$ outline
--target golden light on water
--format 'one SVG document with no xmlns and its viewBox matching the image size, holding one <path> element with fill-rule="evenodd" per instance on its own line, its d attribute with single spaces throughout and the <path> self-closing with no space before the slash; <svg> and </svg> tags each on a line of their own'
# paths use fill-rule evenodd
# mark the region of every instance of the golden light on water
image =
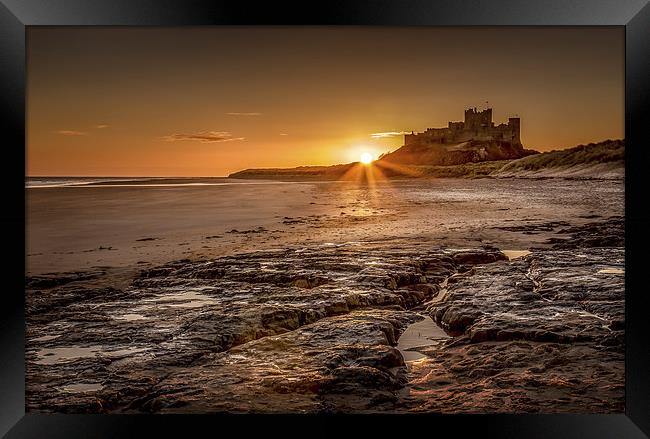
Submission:
<svg viewBox="0 0 650 439">
<path fill-rule="evenodd" d="M 367 165 L 368 164 L 369 164 L 373 161 L 373 157 L 370 153 L 366 152 L 365 152 L 361 154 L 360 158 L 360 162 Z"/>
</svg>

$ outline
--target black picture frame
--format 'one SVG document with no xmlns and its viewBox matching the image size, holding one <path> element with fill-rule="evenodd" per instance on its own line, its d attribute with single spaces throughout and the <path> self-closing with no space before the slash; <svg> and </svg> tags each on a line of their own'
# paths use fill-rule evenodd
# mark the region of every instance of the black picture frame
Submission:
<svg viewBox="0 0 650 439">
<path fill-rule="evenodd" d="M 1 217 L 6 230 L 5 253 L 0 329 L 0 435 L 12 438 L 35 437 L 115 437 L 188 436 L 202 428 L 213 434 L 226 434 L 229 428 L 236 428 L 240 435 L 256 428 L 293 432 L 302 435 L 336 433 L 343 429 L 339 421 L 346 420 L 345 434 L 359 428 L 365 435 L 385 434 L 392 428 L 404 434 L 416 434 L 416 427 L 435 435 L 450 430 L 455 437 L 471 436 L 510 438 L 574 437 L 595 438 L 650 438 L 650 354 L 644 281 L 646 244 L 649 233 L 650 218 L 644 205 L 648 199 L 645 182 L 650 156 L 648 129 L 650 122 L 650 7 L 647 0 L 488 0 L 404 1 L 382 0 L 312 1 L 299 4 L 268 2 L 258 4 L 243 0 L 213 2 L 201 0 L 0 0 L 0 103 L 6 161 L 1 177 L 4 196 L 10 200 Z M 617 415 L 437 415 L 411 416 L 405 421 L 391 416 L 371 417 L 346 416 L 335 420 L 319 416 L 259 416 L 253 421 L 241 416 L 137 415 L 59 415 L 25 414 L 24 351 L 25 342 L 24 289 L 25 259 L 16 256 L 25 253 L 25 130 L 26 26 L 102 26 L 271 25 L 279 25 L 363 25 L 400 26 L 422 25 L 443 26 L 465 25 L 538 26 L 624 26 L 626 35 L 625 92 L 626 171 L 625 190 L 626 248 L 626 318 L 625 413 Z"/>
</svg>

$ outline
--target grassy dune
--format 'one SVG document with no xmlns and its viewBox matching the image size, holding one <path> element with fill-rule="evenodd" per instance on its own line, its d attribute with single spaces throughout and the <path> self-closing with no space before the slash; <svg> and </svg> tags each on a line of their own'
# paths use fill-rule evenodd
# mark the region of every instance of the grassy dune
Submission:
<svg viewBox="0 0 650 439">
<path fill-rule="evenodd" d="M 583 167 L 604 164 L 623 164 L 625 148 L 625 144 L 624 140 L 605 140 L 607 141 L 596 143 L 591 143 L 587 145 L 579 145 L 569 149 L 552 151 L 531 156 L 509 162 L 498 171 L 499 174 L 504 173 L 509 173 L 521 171 L 538 171 L 553 168 L 564 169 L 579 166 Z"/>
<path fill-rule="evenodd" d="M 229 178 L 252 179 L 287 180 L 336 180 L 341 178 L 354 166 L 358 166 L 357 162 L 350 164 L 343 164 L 328 166 L 304 166 L 293 168 L 268 168 L 248 169 L 236 172 L 228 176 Z"/>
<path fill-rule="evenodd" d="M 491 161 L 444 166 L 405 166 L 414 178 L 476 178 L 487 177 L 497 171 L 510 162 L 509 160 L 500 160 L 496 161 Z M 389 177 L 396 177 L 397 175 L 390 174 Z"/>
<path fill-rule="evenodd" d="M 576 146 L 572 148 L 531 155 L 520 159 L 510 160 L 489 161 L 449 166 L 409 166 L 410 170 L 416 173 L 418 177 L 459 178 L 504 177 L 510 176 L 515 177 L 616 177 L 621 176 L 624 170 L 625 140 L 607 140 L 602 142 Z"/>
</svg>

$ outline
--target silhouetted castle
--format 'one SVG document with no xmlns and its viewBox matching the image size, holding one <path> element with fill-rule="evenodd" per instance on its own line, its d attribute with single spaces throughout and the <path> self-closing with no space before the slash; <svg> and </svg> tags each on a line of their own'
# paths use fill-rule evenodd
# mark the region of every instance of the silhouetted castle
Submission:
<svg viewBox="0 0 650 439">
<path fill-rule="evenodd" d="M 521 145 L 520 134 L 520 118 L 509 118 L 507 124 L 503 124 L 495 125 L 492 121 L 492 108 L 488 108 L 482 111 L 477 111 L 476 107 L 465 110 L 465 118 L 464 122 L 449 122 L 447 128 L 427 128 L 427 130 L 421 133 L 416 133 L 406 134 L 404 139 L 405 145 L 414 144 L 424 145 L 429 144 L 460 143 L 472 140 L 495 141 L 503 141 L 508 142 L 514 145 Z"/>
</svg>

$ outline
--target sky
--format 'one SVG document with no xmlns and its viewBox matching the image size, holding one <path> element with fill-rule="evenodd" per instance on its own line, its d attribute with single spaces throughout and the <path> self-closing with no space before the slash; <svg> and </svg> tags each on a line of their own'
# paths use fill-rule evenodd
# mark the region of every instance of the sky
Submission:
<svg viewBox="0 0 650 439">
<path fill-rule="evenodd" d="M 624 27 L 229 27 L 149 28 L 101 27 L 28 27 L 27 104 L 27 176 L 222 176 L 245 168 L 335 164 L 357 161 L 365 151 L 375 157 L 403 145 L 403 133 L 447 126 L 448 121 L 462 121 L 465 108 L 493 108 L 493 120 L 498 124 L 513 116 L 521 117 L 521 137 L 524 147 L 541 151 L 566 148 L 580 144 L 624 137 Z"/>
</svg>

